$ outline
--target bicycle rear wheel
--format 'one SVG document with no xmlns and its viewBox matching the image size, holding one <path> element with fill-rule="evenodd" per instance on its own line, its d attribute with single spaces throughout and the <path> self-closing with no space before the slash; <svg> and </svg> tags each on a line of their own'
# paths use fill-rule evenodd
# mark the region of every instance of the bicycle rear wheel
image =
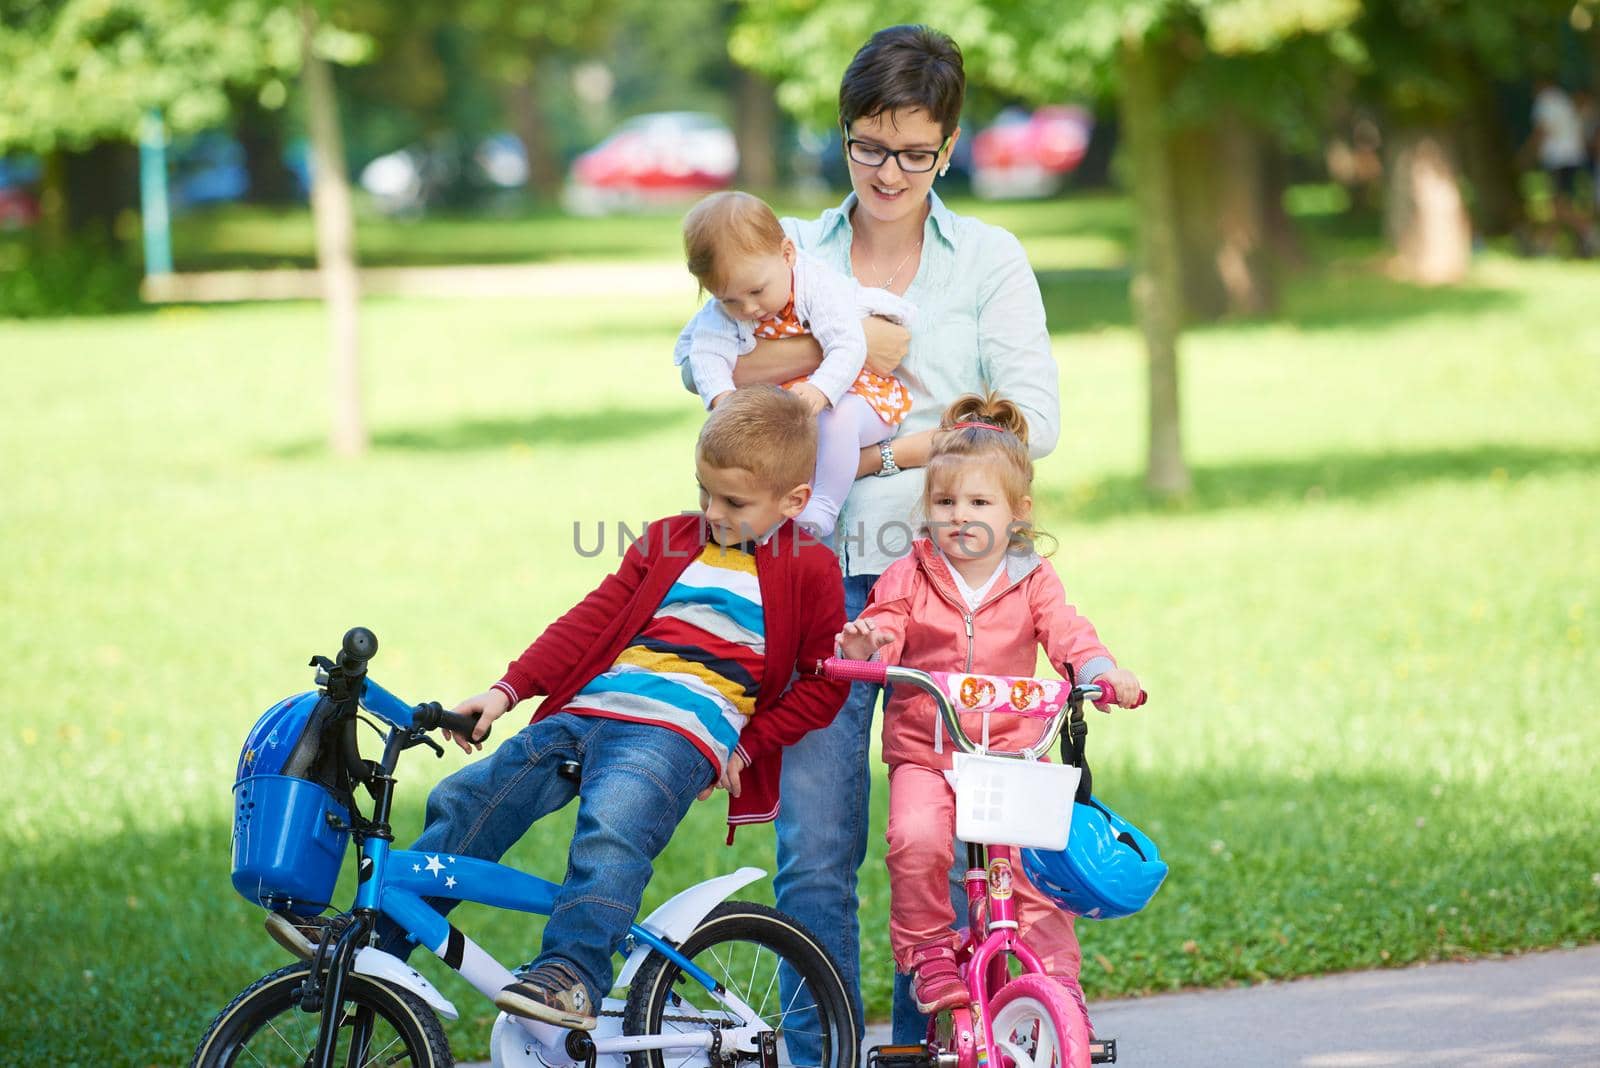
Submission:
<svg viewBox="0 0 1600 1068">
<path fill-rule="evenodd" d="M 302 1067 L 315 1052 L 321 1015 L 300 1010 L 300 990 L 309 966 L 301 961 L 263 977 L 237 996 L 214 1020 L 199 1044 L 190 1068 L 228 1068 L 233 1065 Z M 349 974 L 345 980 L 333 1063 L 343 1066 L 408 1065 L 417 1068 L 448 1068 L 454 1063 L 442 1026 L 432 1009 L 412 994 L 361 975 Z"/>
<path fill-rule="evenodd" d="M 857 1068 L 858 1042 L 852 1004 L 834 962 L 809 931 L 789 916 L 763 905 L 732 900 L 715 907 L 679 947 L 682 954 L 746 1004 L 776 1032 L 779 1065 L 801 1068 Z M 736 1027 L 745 1024 L 665 956 L 652 952 L 631 982 L 624 1020 L 624 1033 L 641 1035 Z M 652 1050 L 630 1055 L 630 1068 L 703 1068 L 711 1062 L 704 1051 Z M 798 981 L 787 1003 L 780 993 L 778 973 L 781 964 L 793 969 Z M 733 1058 L 760 1065 L 759 1054 L 742 1052 Z M 806 1019 L 804 1031 L 799 1030 L 799 1020 Z"/>
<path fill-rule="evenodd" d="M 994 1048 L 991 1052 L 991 1061 L 997 1061 L 1002 1068 L 1090 1068 L 1089 1031 L 1082 1012 L 1070 996 L 1049 976 L 1029 974 L 1012 979 L 990 1000 L 990 1014 Z"/>
</svg>

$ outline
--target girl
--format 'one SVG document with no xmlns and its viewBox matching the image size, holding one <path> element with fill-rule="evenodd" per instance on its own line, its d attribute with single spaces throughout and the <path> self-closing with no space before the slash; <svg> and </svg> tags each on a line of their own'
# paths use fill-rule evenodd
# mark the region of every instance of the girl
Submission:
<svg viewBox="0 0 1600 1068">
<path fill-rule="evenodd" d="M 807 401 L 818 420 L 818 449 L 810 502 L 797 521 L 825 540 L 831 536 L 841 507 L 856 478 L 861 448 L 889 440 L 910 409 L 909 393 L 897 379 L 863 370 L 867 349 L 861 317 L 875 314 L 909 327 L 913 312 L 910 303 L 882 289 L 865 289 L 810 256 L 799 253 L 768 205 L 745 192 L 722 192 L 706 197 L 690 211 L 684 222 L 685 251 L 690 271 L 712 298 L 681 333 L 674 357 L 691 368 L 697 389 L 708 410 L 734 390 L 733 361 L 753 350 L 757 340 L 812 336 L 823 349 L 823 361 L 811 374 L 783 383 Z"/>
<path fill-rule="evenodd" d="M 1017 405 L 991 394 L 962 396 L 948 409 L 932 441 L 924 494 L 925 535 L 880 576 L 866 610 L 838 635 L 840 655 L 932 669 L 1015 676 L 1034 675 L 1039 645 L 1062 676 L 1114 689 L 1118 703 L 1134 703 L 1141 687 L 1133 673 L 1117 667 L 1089 622 L 1067 603 L 1056 571 L 1035 552 L 1026 420 Z M 911 973 L 917 1009 L 927 1014 L 966 1003 L 967 993 L 954 964 L 955 937 L 947 876 L 953 858 L 954 796 L 942 773 L 951 766 L 951 749 L 936 742 L 938 714 L 930 697 L 912 688 L 893 690 L 884 713 L 883 754 L 889 770 L 888 866 L 891 880 L 890 936 L 898 970 Z M 1016 870 L 1013 875 L 1022 935 L 1081 1008 L 1085 1002 L 1078 980 L 1080 957 L 1071 915 L 1056 908 Z M 997 749 L 1021 749 L 1037 739 L 1038 724 L 1003 716 L 990 722 L 990 739 Z M 982 729 L 974 713 L 973 736 Z"/>
</svg>

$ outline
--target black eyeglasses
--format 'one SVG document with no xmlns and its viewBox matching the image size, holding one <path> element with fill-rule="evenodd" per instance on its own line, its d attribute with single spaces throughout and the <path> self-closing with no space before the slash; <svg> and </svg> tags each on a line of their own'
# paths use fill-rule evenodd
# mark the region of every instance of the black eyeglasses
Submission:
<svg viewBox="0 0 1600 1068">
<path fill-rule="evenodd" d="M 858 164 L 869 167 L 881 167 L 890 157 L 894 158 L 900 170 L 906 173 L 924 173 L 933 169 L 950 140 L 948 135 L 936 150 L 918 149 L 908 149 L 892 150 L 872 142 L 855 139 L 846 134 L 845 145 L 849 158 Z"/>
</svg>

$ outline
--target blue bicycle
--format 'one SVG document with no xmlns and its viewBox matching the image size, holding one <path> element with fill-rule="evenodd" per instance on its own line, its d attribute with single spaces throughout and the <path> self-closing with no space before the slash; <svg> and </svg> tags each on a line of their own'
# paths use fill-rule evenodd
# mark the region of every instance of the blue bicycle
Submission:
<svg viewBox="0 0 1600 1068">
<path fill-rule="evenodd" d="M 470 734 L 477 722 L 431 703 L 411 707 L 368 678 L 366 668 L 378 645 L 371 631 L 357 627 L 346 634 L 338 658 L 315 657 L 319 689 L 287 698 L 263 715 L 244 745 L 234 792 L 233 884 L 245 898 L 279 915 L 311 916 L 326 910 L 351 840 L 358 846 L 358 882 L 352 907 L 333 916 L 305 960 L 266 975 L 244 990 L 216 1017 L 198 1046 L 192 1065 L 447 1066 L 454 1063 L 439 1017 L 455 1019 L 458 1011 L 428 980 L 400 959 L 371 945 L 378 918 L 387 917 L 491 1000 L 513 975 L 429 906 L 423 897 L 475 901 L 501 908 L 549 916 L 558 885 L 479 858 L 393 850 L 390 817 L 399 755 L 420 744 L 444 752 L 428 732 L 440 728 Z M 766 905 L 726 899 L 766 873 L 747 867 L 688 888 L 630 927 L 616 984 L 627 996 L 606 998 L 595 1031 L 576 1031 L 500 1014 L 490 1037 L 496 1066 L 616 1068 L 857 1068 L 858 1051 L 853 1007 L 834 961 L 804 926 Z M 362 758 L 356 729 L 363 721 L 384 737 L 380 760 Z M 370 818 L 356 805 L 357 788 L 372 798 Z M 575 762 L 561 771 L 574 779 L 582 773 Z"/>
</svg>

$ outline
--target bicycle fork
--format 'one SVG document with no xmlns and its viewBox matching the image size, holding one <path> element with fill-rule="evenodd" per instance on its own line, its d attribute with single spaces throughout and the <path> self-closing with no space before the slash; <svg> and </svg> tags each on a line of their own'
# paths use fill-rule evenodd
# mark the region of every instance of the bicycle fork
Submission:
<svg viewBox="0 0 1600 1068">
<path fill-rule="evenodd" d="M 365 910 L 358 910 L 335 938 L 319 941 L 301 990 L 300 1009 L 307 1012 L 320 1012 L 318 1039 L 310 1064 L 316 1068 L 333 1068 L 333 1058 L 340 1028 L 344 986 L 356 953 L 369 938 L 373 927 L 373 916 Z M 354 1018 L 351 1039 L 353 1051 L 364 1049 L 371 1037 L 372 1020 L 359 1014 Z"/>
</svg>

